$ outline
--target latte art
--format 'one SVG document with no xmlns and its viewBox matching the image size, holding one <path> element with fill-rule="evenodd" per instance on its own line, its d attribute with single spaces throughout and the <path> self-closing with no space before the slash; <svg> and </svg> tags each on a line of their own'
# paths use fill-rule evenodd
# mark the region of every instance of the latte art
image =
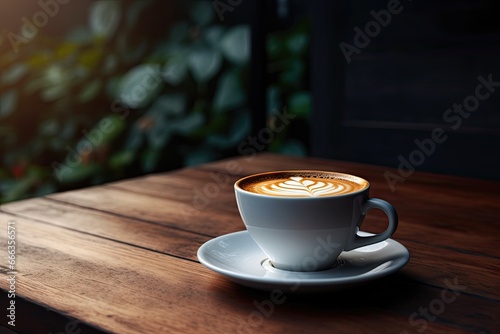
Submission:
<svg viewBox="0 0 500 334">
<path fill-rule="evenodd" d="M 346 182 L 338 182 L 339 180 L 335 180 L 335 183 L 325 180 L 316 180 L 300 177 L 290 177 L 290 179 L 282 182 L 274 182 L 270 184 L 261 185 L 261 193 L 270 195 L 285 196 L 299 196 L 301 197 L 308 196 L 312 197 L 319 196 L 347 193 L 352 191 L 352 183 Z"/>
<path fill-rule="evenodd" d="M 238 186 L 248 191 L 259 194 L 282 197 L 312 197 L 333 196 L 347 194 L 359 191 L 367 187 L 368 183 L 363 179 L 344 174 L 332 172 L 313 172 L 309 173 L 277 172 L 272 175 L 265 174 L 245 179 Z"/>
</svg>

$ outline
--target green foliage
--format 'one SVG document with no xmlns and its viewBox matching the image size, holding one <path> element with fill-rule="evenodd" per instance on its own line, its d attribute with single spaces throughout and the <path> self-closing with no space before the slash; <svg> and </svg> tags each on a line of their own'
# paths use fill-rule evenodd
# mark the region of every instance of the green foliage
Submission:
<svg viewBox="0 0 500 334">
<path fill-rule="evenodd" d="M 269 146 L 270 151 L 291 155 L 307 155 L 307 148 L 303 142 L 307 142 L 307 133 L 309 117 L 312 111 L 312 99 L 309 91 L 307 70 L 310 29 L 309 21 L 305 19 L 287 30 L 275 32 L 269 35 L 267 39 L 267 53 L 269 58 L 268 69 L 270 76 L 270 84 L 267 91 L 267 111 L 270 117 L 275 110 L 281 110 L 286 107 L 288 112 L 296 116 L 293 122 L 293 127 L 288 127 L 283 131 L 277 133 L 274 140 Z"/>
<path fill-rule="evenodd" d="M 250 48 L 250 31 L 247 25 L 225 26 L 218 22 L 210 2 L 191 2 L 188 7 L 184 1 L 175 2 L 180 9 L 184 8 L 183 15 L 177 14 L 166 35 L 146 40 L 134 33 L 140 24 L 171 5 L 150 0 L 131 2 L 111 0 L 91 2 L 88 9 L 88 25 L 75 27 L 62 40 L 43 35 L 43 31 L 15 54 L 0 44 L 0 147 L 0 203 L 21 199 L 142 174 L 198 164 L 237 153 L 237 148 L 250 132 L 251 123 L 246 84 L 248 80 Z M 268 93 L 268 113 L 285 106 L 304 123 L 311 111 L 311 101 L 306 84 L 307 71 L 308 23 L 301 23 L 290 30 L 270 35 L 268 41 L 269 67 L 271 82 Z M 277 135 L 269 149 L 290 154 L 304 154 L 306 149 L 300 140 L 293 138 L 293 131 L 288 129 Z"/>
<path fill-rule="evenodd" d="M 140 22 L 169 6 L 153 1 L 132 2 L 108 1 L 90 3 L 88 26 L 75 27 L 60 41 L 43 35 L 43 31 L 16 55 L 9 50 L 0 49 L 0 66 L 4 69 L 0 75 L 0 136 L 2 160 L 0 167 L 0 203 L 139 174 L 175 168 L 215 159 L 235 152 L 235 146 L 248 133 L 250 118 L 248 110 L 242 109 L 247 103 L 245 74 L 248 70 L 250 34 L 247 25 L 228 27 L 214 22 L 215 14 L 209 2 L 193 2 L 170 28 L 168 36 L 146 42 L 132 34 Z M 177 12 L 183 8 L 184 2 L 179 0 Z"/>
</svg>

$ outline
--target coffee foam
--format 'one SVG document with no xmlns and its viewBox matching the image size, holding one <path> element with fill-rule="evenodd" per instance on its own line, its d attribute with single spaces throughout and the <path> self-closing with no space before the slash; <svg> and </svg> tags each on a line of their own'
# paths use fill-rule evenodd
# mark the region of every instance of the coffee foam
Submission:
<svg viewBox="0 0 500 334">
<path fill-rule="evenodd" d="M 259 194 L 282 197 L 313 197 L 343 195 L 364 189 L 368 186 L 368 182 L 360 178 L 351 175 L 331 172 L 311 172 L 307 173 L 301 172 L 281 172 L 279 173 L 272 173 L 254 176 L 243 180 L 239 185 L 242 189 Z"/>
</svg>

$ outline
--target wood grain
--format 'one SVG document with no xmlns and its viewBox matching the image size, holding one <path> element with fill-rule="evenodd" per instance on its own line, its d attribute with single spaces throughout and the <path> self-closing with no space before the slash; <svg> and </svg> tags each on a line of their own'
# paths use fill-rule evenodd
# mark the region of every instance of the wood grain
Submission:
<svg viewBox="0 0 500 334">
<path fill-rule="evenodd" d="M 211 206 L 211 200 L 205 205 L 196 206 L 191 202 L 183 202 L 137 193 L 130 193 L 117 188 L 106 186 L 102 186 L 98 188 L 88 188 L 49 196 L 49 198 L 74 205 L 114 214 L 143 220 L 187 231 L 195 231 L 202 234 L 213 236 L 217 235 L 214 230 L 228 233 L 244 229 L 243 224 L 236 211 L 230 215 L 224 210 Z M 227 205 L 236 206 L 235 202 Z"/>
<path fill-rule="evenodd" d="M 370 333 L 444 333 L 499 333 L 500 259 L 497 213 L 500 201 L 500 183 L 417 172 L 391 191 L 383 175 L 387 168 L 346 162 L 298 158 L 263 154 L 256 157 L 240 157 L 167 173 L 162 173 L 0 206 L 0 223 L 14 218 L 19 229 L 18 295 L 35 306 L 52 310 L 66 319 L 76 319 L 92 331 L 124 333 L 254 333 L 309 333 Z M 279 169 L 316 169 L 341 171 L 361 176 L 371 181 L 371 195 L 385 199 L 394 204 L 400 216 L 400 225 L 394 237 L 411 251 L 411 260 L 399 273 L 351 290 L 325 294 L 305 295 L 288 295 L 282 304 L 270 304 L 270 293 L 242 287 L 205 268 L 197 262 L 196 253 L 199 246 L 212 237 L 244 229 L 234 198 L 233 184 L 239 177 L 258 172 Z M 384 215 L 373 211 L 366 219 L 362 228 L 375 231 L 384 229 L 386 223 Z M 0 234 L 0 248 L 6 249 L 6 234 Z M 59 332 L 64 323 L 54 323 L 50 331 Z M 427 309 L 438 310 L 424 318 L 422 313 Z M 0 289 L 7 290 L 7 281 L 0 279 Z M 3 274 L 8 270 L 4 264 L 0 264 Z M 442 298 L 457 297 L 445 303 Z M 6 300 L 6 293 L 1 293 L 0 300 Z M 25 332 L 32 332 L 26 324 Z M 3 318 L 0 323 L 7 327 Z"/>
<path fill-rule="evenodd" d="M 267 318 L 261 314 L 271 313 L 268 293 L 242 288 L 191 261 L 182 260 L 163 254 L 50 225 L 43 225 L 24 218 L 17 218 L 19 250 L 22 255 L 18 265 L 18 293 L 63 312 L 84 320 L 95 327 L 120 333 L 183 332 L 240 332 L 300 332 L 329 332 L 337 330 L 341 332 L 368 332 L 373 325 L 380 329 L 411 328 L 405 312 L 414 310 L 415 302 L 412 290 L 417 287 L 410 282 L 392 281 L 379 282 L 376 288 L 364 287 L 356 292 L 325 296 L 291 296 L 281 304 L 272 306 L 274 311 Z M 428 324 L 430 332 L 447 331 L 467 326 L 479 329 L 484 325 L 466 318 L 451 326 L 446 322 L 452 311 Z M 440 296 L 440 289 L 420 286 L 418 294 L 425 297 L 422 303 L 427 303 Z M 474 310 L 486 317 L 494 317 L 493 302 L 483 301 L 483 308 Z M 469 305 L 478 299 L 464 296 Z M 6 238 L 1 236 L 1 247 L 5 246 Z M 0 220 L 11 218 L 1 213 Z M 1 281 L 0 286 L 6 290 L 6 282 Z M 403 294 L 406 298 L 397 297 L 396 292 Z M 266 305 L 267 310 L 255 305 Z"/>
<path fill-rule="evenodd" d="M 137 246 L 191 260 L 197 260 L 196 253 L 198 245 L 208 241 L 210 237 L 164 226 L 159 224 L 151 223 L 141 220 L 136 220 L 74 206 L 42 198 L 25 201 L 20 201 L 6 206 L 2 209 L 19 217 L 31 218 L 43 223 L 54 225 L 116 241 Z"/>
<path fill-rule="evenodd" d="M 167 227 L 163 225 L 118 217 L 113 215 L 52 201 L 44 199 L 23 201 L 7 206 L 4 210 L 17 215 L 36 219 L 47 223 L 65 227 L 94 235 L 129 244 L 135 245 L 187 259 L 196 260 L 196 252 L 199 245 L 208 240 L 210 237 Z M 488 258 L 474 254 L 461 254 L 459 259 L 453 250 L 440 246 L 424 245 L 419 242 L 400 240 L 410 251 L 412 255 L 412 261 L 402 270 L 410 272 L 416 281 L 444 288 L 444 280 L 451 277 L 460 280 L 461 284 L 468 287 L 468 292 L 487 297 L 499 298 L 500 285 L 496 278 L 500 268 L 500 264 Z M 492 284 L 482 285 L 475 284 L 482 279 L 486 279 Z M 435 266 L 439 266 L 442 270 L 435 270 Z M 215 226 L 213 231 L 219 231 Z M 218 235 L 225 234 L 221 231 Z"/>
</svg>

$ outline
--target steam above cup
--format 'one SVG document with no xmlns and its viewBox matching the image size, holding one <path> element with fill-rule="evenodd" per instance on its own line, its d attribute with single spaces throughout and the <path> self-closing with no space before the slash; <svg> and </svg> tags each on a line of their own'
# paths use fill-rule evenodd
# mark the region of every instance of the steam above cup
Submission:
<svg viewBox="0 0 500 334">
<path fill-rule="evenodd" d="M 304 170 L 290 170 L 288 171 L 277 171 L 250 175 L 237 181 L 234 186 L 238 208 L 246 228 L 253 239 L 267 256 L 274 267 L 278 269 L 293 271 L 317 271 L 332 268 L 342 251 L 346 251 L 380 242 L 390 237 L 396 230 L 398 223 L 397 213 L 391 204 L 383 200 L 369 197 L 370 185 L 368 181 L 353 175 L 326 171 Z M 372 236 L 362 237 L 357 235 L 359 227 L 368 211 L 375 208 L 380 209 L 388 216 L 389 224 L 384 232 Z"/>
</svg>

